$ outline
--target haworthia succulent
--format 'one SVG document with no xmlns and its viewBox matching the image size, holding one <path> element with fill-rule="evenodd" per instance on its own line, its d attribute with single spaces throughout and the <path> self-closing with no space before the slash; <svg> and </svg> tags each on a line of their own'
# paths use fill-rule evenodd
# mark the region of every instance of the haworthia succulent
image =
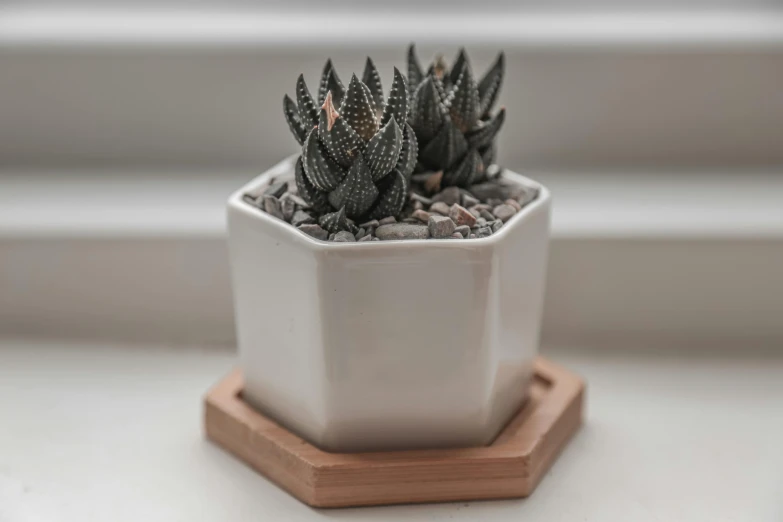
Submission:
<svg viewBox="0 0 783 522">
<path fill-rule="evenodd" d="M 416 89 L 423 79 L 424 76 L 415 51 L 415 44 L 410 44 L 407 55 L 407 65 L 408 81 L 409 93 L 412 97 Z"/>
<path fill-rule="evenodd" d="M 317 124 L 318 120 L 319 111 L 308 89 L 302 74 L 301 73 L 297 80 L 296 88 L 297 104 L 301 120 L 311 128 Z"/>
<path fill-rule="evenodd" d="M 381 179 L 378 185 L 380 193 L 376 206 L 370 212 L 369 217 L 372 219 L 380 219 L 387 216 L 396 216 L 402 211 L 407 197 L 408 184 L 406 178 L 396 169 Z"/>
<path fill-rule="evenodd" d="M 473 79 L 470 67 L 465 63 L 462 68 L 462 72 L 455 83 L 451 96 L 449 111 L 451 116 L 452 121 L 461 132 L 465 133 L 472 129 L 476 124 L 479 116 L 479 100 L 478 89 Z"/>
<path fill-rule="evenodd" d="M 376 117 L 380 122 L 385 105 L 382 85 L 380 76 L 375 65 L 370 57 L 367 58 L 362 78 L 362 83 L 367 86 L 372 100 L 374 102 L 376 113 Z"/>
<path fill-rule="evenodd" d="M 396 119 L 393 118 L 368 142 L 365 154 L 370 171 L 372 175 L 372 179 L 376 181 L 388 174 L 398 161 L 403 144 L 403 137 L 401 129 L 397 123 Z"/>
<path fill-rule="evenodd" d="M 460 48 L 457 57 L 454 62 L 452 69 L 450 73 L 450 81 L 452 85 L 456 84 L 463 70 L 468 63 L 466 52 L 464 48 Z"/>
<path fill-rule="evenodd" d="M 308 132 L 308 130 L 302 123 L 297 106 L 288 95 L 284 95 L 283 106 L 285 118 L 292 133 L 300 145 L 303 144 Z"/>
<path fill-rule="evenodd" d="M 422 81 L 417 89 L 412 102 L 412 107 L 409 120 L 411 126 L 414 130 L 419 141 L 425 143 L 434 138 L 442 126 L 444 121 L 444 117 L 441 96 L 436 88 L 432 77 L 430 75 Z"/>
<path fill-rule="evenodd" d="M 303 145 L 302 157 L 305 174 L 312 185 L 319 190 L 324 191 L 330 191 L 337 187 L 344 177 L 344 173 L 341 168 L 329 155 L 325 153 L 325 148 L 318 139 L 318 133 L 317 129 L 313 129 L 308 135 Z"/>
<path fill-rule="evenodd" d="M 311 206 L 312 210 L 319 213 L 327 212 L 331 210 L 331 206 L 328 200 L 327 193 L 319 191 L 310 183 L 305 174 L 301 155 L 297 161 L 295 167 L 295 181 L 300 197 Z"/>
<path fill-rule="evenodd" d="M 364 145 L 363 141 L 353 129 L 341 116 L 334 107 L 331 98 L 331 93 L 327 93 L 326 101 L 321 109 L 318 122 L 318 136 L 332 158 L 343 167 L 350 167 L 354 160 L 359 154 Z"/>
<path fill-rule="evenodd" d="M 340 113 L 345 120 L 356 132 L 360 137 L 366 141 L 370 140 L 374 136 L 378 129 L 378 124 L 372 104 L 363 86 L 356 76 L 353 74 L 340 109 Z"/>
<path fill-rule="evenodd" d="M 345 178 L 329 195 L 329 203 L 336 208 L 343 208 L 346 215 L 360 216 L 366 213 L 377 199 L 379 194 L 378 188 L 375 186 L 373 178 L 367 165 L 360 155 L 354 162 Z"/>
<path fill-rule="evenodd" d="M 468 149 L 468 144 L 463 134 L 447 119 L 436 136 L 421 149 L 419 156 L 419 161 L 433 169 L 437 169 L 442 165 L 447 168 L 459 160 Z"/>
<path fill-rule="evenodd" d="M 408 123 L 406 122 L 404 127 L 402 148 L 395 168 L 409 181 L 417 162 L 418 156 L 418 144 L 415 133 Z"/>
<path fill-rule="evenodd" d="M 482 119 L 487 117 L 498 96 L 504 75 L 504 61 L 505 63 L 504 53 L 500 52 L 494 64 L 480 81 L 478 87 L 480 101 L 481 115 Z"/>
<path fill-rule="evenodd" d="M 336 233 L 342 231 L 350 231 L 350 225 L 346 213 L 346 208 L 341 208 L 334 212 L 324 214 L 319 219 L 319 225 L 330 233 Z"/>
<path fill-rule="evenodd" d="M 483 166 L 481 158 L 477 150 L 471 149 L 465 155 L 461 162 L 458 163 L 455 168 L 444 171 L 442 181 L 448 185 L 454 185 L 467 186 L 476 182 L 483 171 Z"/>
<path fill-rule="evenodd" d="M 381 126 L 385 126 L 392 116 L 397 120 L 398 125 L 402 125 L 406 121 L 408 112 L 408 103 L 409 97 L 407 87 L 407 82 L 399 70 L 395 66 L 394 71 L 394 77 L 390 93 L 381 118 Z"/>
<path fill-rule="evenodd" d="M 503 107 L 491 120 L 482 123 L 479 127 L 467 134 L 467 139 L 470 146 L 477 148 L 484 148 L 492 143 L 503 124 L 505 119 L 505 110 Z"/>
</svg>

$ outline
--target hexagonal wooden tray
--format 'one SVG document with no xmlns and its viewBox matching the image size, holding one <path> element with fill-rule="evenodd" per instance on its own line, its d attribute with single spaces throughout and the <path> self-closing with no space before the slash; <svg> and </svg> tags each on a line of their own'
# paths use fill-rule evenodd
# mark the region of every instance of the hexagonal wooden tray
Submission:
<svg viewBox="0 0 783 522">
<path fill-rule="evenodd" d="M 307 504 L 317 507 L 337 507 L 510 498 L 529 496 L 559 453 L 581 424 L 584 383 L 579 377 L 539 356 L 535 364 L 535 374 L 529 399 L 489 447 L 341 454 L 322 451 L 251 408 L 241 398 L 243 380 L 240 370 L 234 371 L 209 391 L 205 399 L 205 421 L 207 437 L 233 454 Z"/>
</svg>

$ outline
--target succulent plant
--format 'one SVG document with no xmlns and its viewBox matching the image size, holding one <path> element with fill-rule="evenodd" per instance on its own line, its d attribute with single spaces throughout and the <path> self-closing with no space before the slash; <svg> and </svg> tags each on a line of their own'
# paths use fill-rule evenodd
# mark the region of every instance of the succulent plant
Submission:
<svg viewBox="0 0 783 522">
<path fill-rule="evenodd" d="M 476 84 L 465 50 L 461 49 L 450 71 L 441 55 L 424 74 L 416 56 L 414 45 L 408 48 L 408 86 L 411 97 L 411 106 L 408 120 L 416 135 L 420 147 L 418 170 L 442 171 L 441 184 L 446 185 L 468 186 L 484 178 L 484 169 L 495 161 L 495 138 L 504 121 L 505 108 L 492 115 L 492 109 L 499 93 L 504 73 L 504 56 L 501 52 L 492 66 L 482 79 Z"/>
<path fill-rule="evenodd" d="M 347 229 L 347 219 L 373 219 L 399 215 L 406 201 L 410 177 L 416 164 L 418 150 L 416 136 L 407 121 L 409 95 L 405 77 L 395 68 L 390 95 L 384 100 L 380 77 L 372 60 L 367 58 L 362 80 L 353 75 L 346 89 L 329 59 L 325 65 L 319 86 L 317 105 L 301 74 L 296 82 L 296 103 L 287 94 L 284 98 L 284 113 L 293 135 L 302 146 L 302 153 L 296 164 L 295 179 L 299 194 L 321 218 L 322 225 L 331 232 Z"/>
</svg>

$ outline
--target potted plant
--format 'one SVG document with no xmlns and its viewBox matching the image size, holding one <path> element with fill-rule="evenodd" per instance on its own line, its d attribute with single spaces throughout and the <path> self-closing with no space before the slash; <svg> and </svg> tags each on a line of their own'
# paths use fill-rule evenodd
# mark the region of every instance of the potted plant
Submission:
<svg viewBox="0 0 783 522">
<path fill-rule="evenodd" d="M 278 164 L 235 193 L 228 202 L 228 228 L 240 358 L 245 380 L 244 400 L 319 447 L 337 452 L 480 445 L 489 443 L 524 401 L 534 358 L 537 353 L 548 246 L 550 195 L 540 184 L 494 165 L 495 141 L 506 111 L 493 111 L 504 73 L 503 53 L 478 83 L 462 50 L 450 70 L 440 57 L 424 72 L 410 46 L 407 79 L 395 68 L 390 93 L 384 97 L 379 74 L 369 57 L 361 81 L 355 74 L 345 88 L 331 62 L 326 63 L 317 92 L 311 94 L 302 76 L 297 81 L 295 99 L 284 97 L 284 115 L 303 152 Z"/>
</svg>

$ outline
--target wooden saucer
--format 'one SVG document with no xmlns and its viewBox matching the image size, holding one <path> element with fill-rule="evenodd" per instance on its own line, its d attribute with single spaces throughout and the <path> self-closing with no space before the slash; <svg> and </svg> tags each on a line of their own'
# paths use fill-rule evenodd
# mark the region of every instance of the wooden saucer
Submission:
<svg viewBox="0 0 783 522">
<path fill-rule="evenodd" d="M 241 372 L 236 369 L 209 391 L 205 399 L 205 421 L 207 437 L 239 458 L 302 501 L 314 507 L 339 507 L 524 497 L 530 495 L 559 453 L 581 424 L 584 384 L 579 377 L 539 356 L 535 364 L 535 373 L 529 399 L 493 442 L 486 447 L 343 454 L 322 451 L 251 408 L 241 398 L 243 383 Z"/>
</svg>

